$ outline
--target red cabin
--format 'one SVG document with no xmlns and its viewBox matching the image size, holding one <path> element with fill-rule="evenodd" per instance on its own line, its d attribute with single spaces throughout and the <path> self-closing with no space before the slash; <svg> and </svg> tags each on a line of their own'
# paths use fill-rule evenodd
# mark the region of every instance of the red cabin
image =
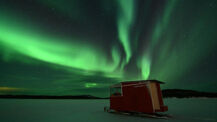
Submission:
<svg viewBox="0 0 217 122">
<path fill-rule="evenodd" d="M 111 92 L 110 101 L 110 108 L 111 110 L 127 112 L 136 112 L 149 113 L 164 112 L 168 110 L 168 107 L 164 105 L 162 97 L 162 93 L 160 88 L 160 84 L 164 83 L 156 80 L 143 80 L 141 81 L 134 81 L 122 82 L 118 84 L 116 84 L 110 87 L 110 94 Z"/>
</svg>

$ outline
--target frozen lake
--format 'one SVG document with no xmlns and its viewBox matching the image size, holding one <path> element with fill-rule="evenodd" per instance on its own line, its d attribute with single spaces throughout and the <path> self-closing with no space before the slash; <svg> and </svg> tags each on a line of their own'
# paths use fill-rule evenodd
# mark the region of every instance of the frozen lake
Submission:
<svg viewBox="0 0 217 122">
<path fill-rule="evenodd" d="M 107 113 L 103 111 L 104 106 L 109 106 L 109 100 L 60 100 L 26 99 L 0 99 L 0 121 L 3 122 L 77 122 L 120 122 L 127 122 L 156 121 L 156 122 L 163 121 L 170 121 L 175 122 L 173 121 L 198 122 L 217 122 L 217 99 L 215 98 L 210 99 L 200 98 L 182 99 L 171 98 L 167 99 L 164 99 L 165 104 L 168 105 L 169 109 L 168 113 L 174 117 L 167 120 L 161 119 L 156 119 L 130 116 Z"/>
</svg>

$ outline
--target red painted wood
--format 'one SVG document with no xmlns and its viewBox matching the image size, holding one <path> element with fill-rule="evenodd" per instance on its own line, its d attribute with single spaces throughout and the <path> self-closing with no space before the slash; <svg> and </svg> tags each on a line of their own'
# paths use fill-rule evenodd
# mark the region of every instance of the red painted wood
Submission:
<svg viewBox="0 0 217 122">
<path fill-rule="evenodd" d="M 168 107 L 163 105 L 162 93 L 161 92 L 159 83 L 156 83 L 157 85 L 158 94 L 160 106 L 160 110 L 154 110 L 153 108 L 151 96 L 149 89 L 146 83 L 144 82 L 123 82 L 121 83 L 122 87 L 122 96 L 110 96 L 110 109 L 116 110 L 117 111 L 136 112 L 150 113 L 159 112 L 163 112 L 168 110 Z"/>
</svg>

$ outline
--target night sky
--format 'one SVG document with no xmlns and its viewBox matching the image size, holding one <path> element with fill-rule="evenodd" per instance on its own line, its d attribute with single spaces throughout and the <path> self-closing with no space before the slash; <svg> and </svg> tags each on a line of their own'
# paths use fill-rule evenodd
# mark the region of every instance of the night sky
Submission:
<svg viewBox="0 0 217 122">
<path fill-rule="evenodd" d="M 88 94 L 98 96 L 108 96 L 108 87 L 113 84 L 123 81 L 149 79 L 156 79 L 167 83 L 161 86 L 164 89 L 170 88 L 187 89 L 191 89 L 200 91 L 217 92 L 217 0 L 0 0 L 0 94 L 6 94 L 47 95 L 79 95 Z"/>
</svg>

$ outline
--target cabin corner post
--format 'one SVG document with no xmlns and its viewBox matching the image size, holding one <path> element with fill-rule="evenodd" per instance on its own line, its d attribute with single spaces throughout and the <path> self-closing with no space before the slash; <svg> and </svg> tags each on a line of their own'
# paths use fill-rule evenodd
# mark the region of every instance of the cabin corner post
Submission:
<svg viewBox="0 0 217 122">
<path fill-rule="evenodd" d="M 162 92 L 161 91 L 160 84 L 158 83 L 156 84 L 157 88 L 158 94 L 160 105 L 163 106 L 164 105 L 163 100 Z"/>
</svg>

